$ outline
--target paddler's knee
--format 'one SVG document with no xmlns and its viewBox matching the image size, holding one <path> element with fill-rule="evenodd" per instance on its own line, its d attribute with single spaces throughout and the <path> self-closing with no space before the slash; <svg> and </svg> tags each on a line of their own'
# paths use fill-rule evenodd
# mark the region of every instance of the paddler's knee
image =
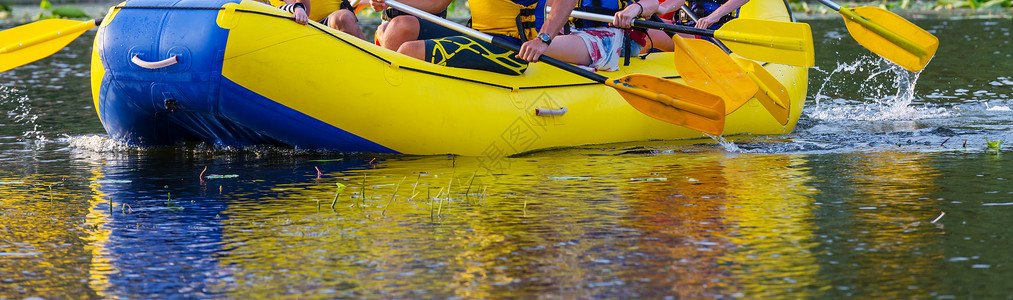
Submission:
<svg viewBox="0 0 1013 300">
<path fill-rule="evenodd" d="M 328 17 L 330 18 L 330 22 L 328 22 L 331 26 L 342 27 L 348 27 L 349 25 L 353 25 L 358 26 L 358 22 L 356 17 L 351 11 L 347 10 L 339 10 L 331 13 Z M 334 29 L 339 29 L 338 27 Z"/>
<path fill-rule="evenodd" d="M 398 52 L 421 60 L 425 60 L 425 41 L 421 40 L 416 40 L 412 41 L 405 42 L 399 47 Z"/>
<path fill-rule="evenodd" d="M 380 38 L 380 45 L 388 49 L 394 50 L 398 50 L 405 42 L 417 40 L 420 30 L 420 25 L 419 21 L 416 17 L 408 15 L 398 16 L 387 22 L 382 35 Z"/>
<path fill-rule="evenodd" d="M 343 9 L 331 13 L 328 17 L 328 26 L 335 29 L 349 34 L 364 40 L 364 36 L 360 27 L 359 26 L 358 21 L 354 13 L 349 10 Z"/>
</svg>

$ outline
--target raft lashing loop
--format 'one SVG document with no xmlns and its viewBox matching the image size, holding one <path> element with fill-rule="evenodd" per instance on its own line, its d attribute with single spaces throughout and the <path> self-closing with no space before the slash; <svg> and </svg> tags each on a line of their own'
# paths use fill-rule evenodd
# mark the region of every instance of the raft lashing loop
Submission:
<svg viewBox="0 0 1013 300">
<path fill-rule="evenodd" d="M 158 69 L 170 66 L 179 62 L 178 57 L 174 55 L 166 59 L 158 61 L 152 62 L 146 61 L 140 58 L 136 54 L 131 58 L 131 62 L 140 67 L 148 69 Z"/>
</svg>

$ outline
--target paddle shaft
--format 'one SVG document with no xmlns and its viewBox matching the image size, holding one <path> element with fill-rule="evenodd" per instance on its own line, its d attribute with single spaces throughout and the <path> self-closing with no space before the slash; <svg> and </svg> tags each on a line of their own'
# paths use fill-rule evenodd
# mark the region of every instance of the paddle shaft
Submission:
<svg viewBox="0 0 1013 300">
<path fill-rule="evenodd" d="M 917 56 L 927 55 L 927 51 L 922 47 L 892 31 L 856 13 L 850 9 L 844 9 L 838 4 L 829 0 L 818 0 L 818 1 L 841 14 L 845 18 L 854 22 L 873 32 L 909 52 Z"/>
<path fill-rule="evenodd" d="M 741 32 L 727 33 L 723 35 L 715 30 L 705 29 L 645 20 L 633 20 L 632 25 L 636 27 L 653 29 L 657 29 L 669 32 L 675 32 L 721 39 L 729 39 L 737 42 L 758 45 L 762 45 L 773 48 L 792 50 L 796 50 L 800 48 L 799 42 L 795 40 L 780 39 L 774 38 L 760 34 Z M 570 16 L 576 18 L 604 22 L 609 22 L 613 21 L 613 17 L 609 16 L 579 11 L 572 11 Z M 548 6 L 547 11 L 552 10 Z"/>
<path fill-rule="evenodd" d="M 720 118 L 715 111 L 695 104 L 676 100 L 669 96 L 629 86 L 595 73 L 545 55 L 540 55 L 538 60 L 553 66 L 586 78 L 596 82 L 605 84 L 611 87 L 642 97 L 655 100 L 680 109 L 712 119 Z M 520 52 L 520 46 L 500 37 L 493 36 L 430 14 L 426 12 L 393 0 L 386 0 L 385 3 L 389 6 L 402 11 L 424 19 L 428 21 L 442 25 L 462 33 L 482 40 L 511 51 Z"/>
<path fill-rule="evenodd" d="M 646 20 L 634 19 L 632 25 L 636 27 L 655 29 L 672 32 L 676 32 L 696 35 L 710 37 L 714 37 L 714 30 L 705 29 L 701 29 L 693 27 L 682 26 Z M 611 22 L 614 20 L 613 16 L 592 13 L 575 10 L 571 12 L 570 16 L 576 18 L 602 22 Z M 546 7 L 546 12 L 551 11 L 552 7 Z"/>
<path fill-rule="evenodd" d="M 30 39 L 5 45 L 0 48 L 0 54 L 10 53 L 27 48 L 55 39 L 63 37 L 68 35 L 79 34 L 82 32 L 101 25 L 103 18 L 98 18 L 92 20 L 86 21 L 62 30 L 42 34 Z"/>
<path fill-rule="evenodd" d="M 672 40 L 677 46 L 684 50 L 692 62 L 697 65 L 702 72 L 713 81 L 720 82 L 716 85 L 728 96 L 736 94 L 735 87 L 724 80 L 723 76 L 713 69 L 703 60 L 703 56 L 700 55 L 680 37 L 676 37 Z M 680 32 L 689 31 L 712 37 L 714 31 L 682 26 L 677 26 L 660 22 L 643 21 L 634 19 L 632 23 L 633 26 Z M 603 22 L 610 22 L 614 19 L 606 15 L 596 14 L 579 11 L 571 11 L 570 16 L 575 18 L 592 20 Z M 551 10 L 551 7 L 547 7 L 546 10 Z M 724 99 L 728 102 L 728 97 Z"/>
<path fill-rule="evenodd" d="M 817 0 L 832 9 L 836 11 L 840 11 L 842 7 L 838 4 L 829 0 Z"/>
</svg>

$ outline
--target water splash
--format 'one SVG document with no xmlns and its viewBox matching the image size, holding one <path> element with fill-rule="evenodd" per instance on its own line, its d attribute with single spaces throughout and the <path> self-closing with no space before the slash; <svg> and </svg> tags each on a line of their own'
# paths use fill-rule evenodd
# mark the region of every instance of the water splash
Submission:
<svg viewBox="0 0 1013 300">
<path fill-rule="evenodd" d="M 1013 111 L 1009 106 L 1001 105 L 991 106 L 990 107 L 989 102 L 985 101 L 984 104 L 986 108 L 986 111 Z"/>
<path fill-rule="evenodd" d="M 723 147 L 725 151 L 732 152 L 743 152 L 734 142 L 728 141 L 722 136 L 718 135 L 717 136 L 706 133 L 703 133 L 708 136 L 714 140 Z"/>
<path fill-rule="evenodd" d="M 40 146 L 46 142 L 46 138 L 36 122 L 39 116 L 33 113 L 30 100 L 29 98 L 16 89 L 4 86 L 0 86 L 0 108 L 5 109 L 7 118 L 26 129 L 21 134 L 22 139 L 35 142 L 36 146 Z"/>
<path fill-rule="evenodd" d="M 815 104 L 809 108 L 809 117 L 819 120 L 831 121 L 852 120 L 868 121 L 891 120 L 911 120 L 944 117 L 952 114 L 943 108 L 933 108 L 921 106 L 912 106 L 916 99 L 915 88 L 920 72 L 910 72 L 884 59 L 874 56 L 867 56 L 850 63 L 838 63 L 834 70 L 829 71 L 814 96 Z"/>
<path fill-rule="evenodd" d="M 142 150 L 140 147 L 132 146 L 122 142 L 111 139 L 105 136 L 95 135 L 84 135 L 75 137 L 67 136 L 63 139 L 71 148 L 93 152 L 102 153 L 122 153 Z"/>
</svg>

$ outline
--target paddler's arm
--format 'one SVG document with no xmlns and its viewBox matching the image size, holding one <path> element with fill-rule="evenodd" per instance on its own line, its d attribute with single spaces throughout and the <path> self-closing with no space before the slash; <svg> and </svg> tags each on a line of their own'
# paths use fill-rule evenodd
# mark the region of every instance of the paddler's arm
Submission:
<svg viewBox="0 0 1013 300">
<path fill-rule="evenodd" d="M 662 15 L 670 13 L 675 11 L 681 8 L 685 4 L 686 0 L 669 0 L 660 3 L 658 9 L 657 14 Z"/>
<path fill-rule="evenodd" d="M 699 18 L 696 22 L 695 28 L 708 29 L 712 25 L 720 20 L 724 16 L 736 10 L 750 0 L 729 0 L 713 12 L 706 16 Z"/>
<path fill-rule="evenodd" d="M 659 5 L 658 0 L 641 0 L 643 1 L 634 2 L 615 14 L 614 19 L 611 23 L 613 26 L 621 28 L 630 28 L 634 19 L 638 17 L 643 17 L 648 18 L 656 12 L 658 11 L 658 7 Z"/>
<path fill-rule="evenodd" d="M 303 25 L 307 24 L 308 20 L 308 16 L 310 9 L 310 0 L 285 0 L 286 5 L 283 5 L 281 8 L 292 13 L 294 21 L 298 23 Z"/>
<path fill-rule="evenodd" d="M 570 14 L 578 2 L 578 0 L 549 0 L 548 5 L 552 8 L 539 30 L 539 34 L 547 34 L 550 38 L 554 38 L 562 29 L 564 25 L 568 22 Z M 538 61 L 539 57 L 548 49 L 549 45 L 536 38 L 523 43 L 518 54 L 514 57 L 531 62 Z"/>
</svg>

